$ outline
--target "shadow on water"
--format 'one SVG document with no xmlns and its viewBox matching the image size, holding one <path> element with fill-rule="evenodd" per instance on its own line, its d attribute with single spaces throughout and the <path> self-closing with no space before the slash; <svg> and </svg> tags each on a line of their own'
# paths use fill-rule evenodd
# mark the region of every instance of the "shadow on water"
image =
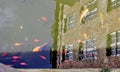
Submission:
<svg viewBox="0 0 120 72">
<path fill-rule="evenodd" d="M 57 68 L 57 50 L 52 50 L 54 51 L 50 50 L 50 63 L 52 64 L 52 68 Z"/>
<path fill-rule="evenodd" d="M 31 69 L 36 68 L 36 69 L 39 68 L 51 68 L 52 66 L 50 63 L 50 51 L 43 48 L 43 50 L 39 52 L 31 52 L 33 51 L 29 52 L 23 52 L 9 53 L 0 53 L 0 62 L 6 65 L 11 66 L 15 68 L 33 68 Z"/>
<path fill-rule="evenodd" d="M 32 69 L 43 68 L 41 69 L 45 68 L 49 68 L 47 69 L 52 68 L 57 68 L 57 50 L 53 50 L 53 51 L 50 49 L 52 45 L 52 44 L 53 43 L 49 44 L 48 45 L 43 47 L 41 51 L 37 52 L 27 51 L 29 52 L 13 52 L 15 53 L 11 52 L 6 52 L 0 53 L 0 63 L 2 63 L 9 66 L 16 68 L 28 68 Z"/>
</svg>

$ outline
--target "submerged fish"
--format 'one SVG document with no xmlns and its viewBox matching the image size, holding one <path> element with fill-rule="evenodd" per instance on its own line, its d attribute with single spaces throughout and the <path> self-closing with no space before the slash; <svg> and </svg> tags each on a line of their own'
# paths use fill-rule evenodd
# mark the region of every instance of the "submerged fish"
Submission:
<svg viewBox="0 0 120 72">
<path fill-rule="evenodd" d="M 20 46 L 24 44 L 25 43 L 14 43 L 15 46 Z"/>
<path fill-rule="evenodd" d="M 21 58 L 21 56 L 12 56 L 13 59 L 17 59 Z"/>
<path fill-rule="evenodd" d="M 28 65 L 27 63 L 23 62 L 22 62 L 19 64 L 25 66 Z"/>
<path fill-rule="evenodd" d="M 41 41 L 38 39 L 34 39 L 35 44 L 36 43 L 39 43 Z"/>
<path fill-rule="evenodd" d="M 47 19 L 44 15 L 42 18 L 43 21 L 47 21 Z"/>
<path fill-rule="evenodd" d="M 39 52 L 41 48 L 42 48 L 48 44 L 48 42 L 45 43 L 40 46 L 35 47 L 32 51 L 35 52 Z"/>
<path fill-rule="evenodd" d="M 40 59 L 41 58 L 44 60 L 48 59 L 45 57 L 46 56 L 40 55 Z"/>
</svg>

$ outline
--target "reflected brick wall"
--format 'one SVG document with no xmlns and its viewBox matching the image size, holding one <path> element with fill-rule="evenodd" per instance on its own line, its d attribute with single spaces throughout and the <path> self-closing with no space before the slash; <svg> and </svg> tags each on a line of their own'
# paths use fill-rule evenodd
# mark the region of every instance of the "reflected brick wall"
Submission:
<svg viewBox="0 0 120 72">
<path fill-rule="evenodd" d="M 106 53 L 104 49 L 99 49 L 98 48 L 97 53 L 98 51 L 97 60 L 93 60 L 93 59 L 88 60 L 78 61 L 78 58 L 76 58 L 76 61 L 74 57 L 74 61 L 65 61 L 62 63 L 60 68 L 66 69 L 71 68 L 100 68 L 108 66 L 108 67 L 113 68 L 120 68 L 120 62 L 118 56 L 111 57 L 113 56 L 106 57 Z M 75 54 L 76 57 L 77 52 L 73 54 Z"/>
</svg>

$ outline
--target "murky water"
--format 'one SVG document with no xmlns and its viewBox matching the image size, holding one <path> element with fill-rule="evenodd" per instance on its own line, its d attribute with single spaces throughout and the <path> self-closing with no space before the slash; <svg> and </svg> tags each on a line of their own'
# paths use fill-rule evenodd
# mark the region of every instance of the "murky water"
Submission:
<svg viewBox="0 0 120 72">
<path fill-rule="evenodd" d="M 1 59 L 0 62 L 1 62 L 8 65 L 13 65 L 13 67 L 20 68 L 48 68 L 52 65 L 49 64 L 49 50 L 52 45 L 51 31 L 51 27 L 54 22 L 54 16 L 55 4 L 54 0 L 0 0 L 0 54 L 1 52 L 0 59 Z M 40 46 L 48 41 L 48 44 L 40 49 L 39 50 L 37 53 L 32 52 L 32 51 L 36 46 Z M 22 58 L 17 61 L 19 62 L 14 63 L 15 61 L 15 60 L 10 58 L 11 57 L 16 54 Z M 26 62 L 21 64 L 23 64 L 24 65 L 20 65 L 21 62 Z M 6 55 L 4 57 L 4 54 L 8 54 Z M 27 65 L 24 64 L 27 63 Z M 14 60 L 14 62 L 12 61 L 13 60 Z M 42 58 L 41 56 L 42 54 Z M 46 60 L 45 58 L 46 56 Z"/>
</svg>

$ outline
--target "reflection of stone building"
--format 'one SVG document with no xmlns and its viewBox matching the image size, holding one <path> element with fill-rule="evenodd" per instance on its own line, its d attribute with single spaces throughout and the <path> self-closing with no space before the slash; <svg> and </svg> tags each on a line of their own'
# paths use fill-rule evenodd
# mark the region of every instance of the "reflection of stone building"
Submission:
<svg viewBox="0 0 120 72">
<path fill-rule="evenodd" d="M 63 15 L 63 19 L 60 21 L 59 26 L 58 46 L 60 52 L 59 53 L 60 56 L 59 63 L 62 59 L 62 55 L 60 53 L 62 50 L 63 46 L 65 46 L 73 44 L 74 52 L 75 50 L 74 55 L 75 55 L 73 60 L 77 60 L 79 59 L 78 55 L 79 53 L 75 51 L 79 51 L 79 43 L 76 41 L 82 41 L 83 43 L 88 40 L 94 39 L 93 46 L 92 44 L 88 45 L 97 49 L 101 49 L 105 52 L 104 53 L 106 52 L 106 48 L 110 48 L 113 50 L 109 50 L 113 53 L 111 53 L 113 56 L 118 55 L 120 55 L 120 21 L 120 13 L 119 2 L 120 0 L 86 0 L 81 0 L 81 1 L 76 3 L 72 6 L 64 5 Z M 111 7 L 115 4 L 111 2 L 115 2 L 116 3 L 114 7 L 115 8 Z M 110 2 L 112 3 L 109 3 Z"/>
</svg>

